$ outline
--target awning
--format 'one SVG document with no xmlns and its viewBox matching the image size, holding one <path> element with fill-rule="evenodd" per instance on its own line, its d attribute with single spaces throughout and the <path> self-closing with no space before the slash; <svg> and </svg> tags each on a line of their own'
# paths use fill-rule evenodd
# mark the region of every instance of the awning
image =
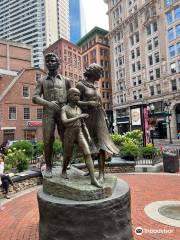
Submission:
<svg viewBox="0 0 180 240">
<path fill-rule="evenodd" d="M 117 122 L 117 124 L 127 124 L 128 123 L 129 125 L 129 121 L 125 121 L 123 122 Z"/>
<path fill-rule="evenodd" d="M 1 130 L 15 130 L 17 128 L 15 127 L 1 127 Z"/>
<path fill-rule="evenodd" d="M 28 127 L 41 127 L 42 125 L 42 121 L 28 121 L 27 124 Z"/>
</svg>

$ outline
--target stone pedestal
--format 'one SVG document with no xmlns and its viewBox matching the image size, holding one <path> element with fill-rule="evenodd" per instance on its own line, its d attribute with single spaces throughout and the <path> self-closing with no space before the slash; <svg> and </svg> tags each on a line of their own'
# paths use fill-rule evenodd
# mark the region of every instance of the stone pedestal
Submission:
<svg viewBox="0 0 180 240">
<path fill-rule="evenodd" d="M 110 240 L 132 240 L 131 222 L 130 207 L 130 194 L 129 187 L 126 182 L 122 180 L 118 180 L 113 192 L 111 196 L 107 198 L 97 200 L 85 201 L 80 201 L 67 199 L 53 196 L 46 193 L 44 193 L 41 189 L 38 193 L 38 199 L 40 218 L 39 226 L 40 228 L 40 240 Z"/>
</svg>

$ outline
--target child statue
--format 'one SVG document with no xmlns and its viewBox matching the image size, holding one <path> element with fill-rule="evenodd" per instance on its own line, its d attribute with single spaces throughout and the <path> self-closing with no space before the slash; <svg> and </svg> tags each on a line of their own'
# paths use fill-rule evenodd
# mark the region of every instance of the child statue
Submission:
<svg viewBox="0 0 180 240">
<path fill-rule="evenodd" d="M 61 112 L 61 119 L 65 129 L 64 134 L 64 140 L 63 142 L 64 146 L 63 163 L 62 174 L 61 176 L 66 179 L 68 179 L 67 172 L 67 167 L 72 157 L 73 153 L 73 148 L 76 142 L 83 154 L 87 168 L 89 171 L 91 179 L 91 184 L 96 186 L 97 187 L 101 188 L 102 187 L 99 183 L 95 177 L 94 171 L 94 167 L 89 147 L 88 142 L 90 143 L 91 141 L 90 136 L 88 130 L 84 121 L 84 119 L 89 117 L 88 113 L 83 115 L 81 110 L 77 105 L 80 99 L 80 92 L 78 89 L 74 88 L 70 88 L 68 91 L 68 104 L 62 107 Z"/>
</svg>

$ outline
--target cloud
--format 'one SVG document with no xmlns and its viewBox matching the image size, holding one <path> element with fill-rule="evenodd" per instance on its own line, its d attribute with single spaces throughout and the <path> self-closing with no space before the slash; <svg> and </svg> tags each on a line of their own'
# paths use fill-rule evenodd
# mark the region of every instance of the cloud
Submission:
<svg viewBox="0 0 180 240">
<path fill-rule="evenodd" d="M 84 11 L 85 25 L 86 32 L 89 32 L 93 27 L 97 26 L 103 28 L 107 30 L 109 29 L 108 19 L 108 15 L 106 14 L 108 9 L 108 7 L 106 3 L 104 3 L 104 0 L 81 0 L 82 2 L 83 7 Z"/>
</svg>

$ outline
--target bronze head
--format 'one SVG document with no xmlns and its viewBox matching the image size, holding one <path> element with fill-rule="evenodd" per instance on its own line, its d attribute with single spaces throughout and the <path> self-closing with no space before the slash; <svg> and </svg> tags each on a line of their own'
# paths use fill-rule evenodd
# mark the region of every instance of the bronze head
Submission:
<svg viewBox="0 0 180 240">
<path fill-rule="evenodd" d="M 90 78 L 94 80 L 95 81 L 99 80 L 99 79 L 101 76 L 103 72 L 103 68 L 99 65 L 95 63 L 90 64 L 85 70 L 84 73 L 85 78 L 89 79 Z"/>
<path fill-rule="evenodd" d="M 68 97 L 68 101 L 71 102 L 78 102 L 80 99 L 80 91 L 76 88 L 70 88 L 68 91 L 67 95 Z"/>
<path fill-rule="evenodd" d="M 50 53 L 46 54 L 45 59 L 45 61 L 46 67 L 49 68 L 47 69 L 51 71 L 56 70 L 58 69 L 60 62 L 59 64 L 59 59 L 57 55 L 52 52 L 53 53 Z"/>
</svg>

